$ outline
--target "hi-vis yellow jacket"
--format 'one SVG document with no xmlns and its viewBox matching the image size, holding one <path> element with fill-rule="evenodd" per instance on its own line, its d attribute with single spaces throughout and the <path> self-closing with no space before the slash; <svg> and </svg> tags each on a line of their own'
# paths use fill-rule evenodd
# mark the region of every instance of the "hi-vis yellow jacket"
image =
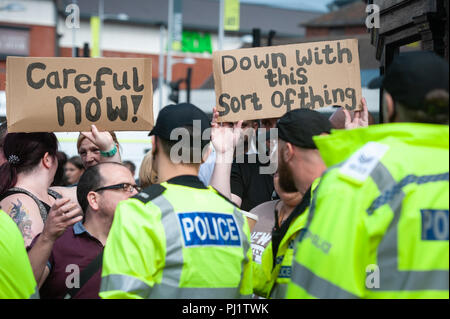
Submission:
<svg viewBox="0 0 450 319">
<path fill-rule="evenodd" d="M 330 136 L 314 138 L 316 143 L 329 170 L 324 174 L 311 202 L 306 232 L 300 237 L 296 250 L 291 279 L 287 292 L 287 298 L 449 298 L 449 127 L 445 125 L 398 123 L 379 125 L 347 131 L 334 131 Z"/>
<path fill-rule="evenodd" d="M 120 203 L 117 207 L 112 227 L 105 246 L 100 294 L 101 298 L 181 298 L 185 299 L 202 298 L 224 299 L 250 297 L 252 293 L 252 280 L 250 232 L 247 220 L 237 208 L 221 196 L 211 187 L 205 188 L 197 177 L 189 176 L 180 176 L 158 185 L 153 185 L 136 196 Z"/>
<path fill-rule="evenodd" d="M 291 214 L 296 214 L 279 244 L 276 259 L 273 258 L 273 242 L 271 241 L 264 251 L 261 258 L 261 264 L 253 262 L 253 286 L 254 293 L 265 298 L 271 298 L 275 299 L 284 298 L 287 289 L 287 285 L 290 281 L 295 243 L 299 233 L 303 230 L 306 225 L 310 201 L 311 194 L 315 189 L 320 179 L 318 177 L 314 182 L 309 192 L 304 197 L 300 203 Z"/>
<path fill-rule="evenodd" d="M 39 295 L 36 282 L 33 273 L 25 248 L 24 240 L 15 222 L 4 212 L 0 209 L 0 299 L 38 299 Z"/>
</svg>

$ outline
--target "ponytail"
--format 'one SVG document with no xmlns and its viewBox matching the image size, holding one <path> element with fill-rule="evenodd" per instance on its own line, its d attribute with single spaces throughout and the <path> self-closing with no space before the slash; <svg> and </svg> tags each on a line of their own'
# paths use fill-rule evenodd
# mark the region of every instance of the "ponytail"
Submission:
<svg viewBox="0 0 450 319">
<path fill-rule="evenodd" d="M 17 170 L 15 166 L 11 165 L 11 163 L 7 161 L 5 163 L 0 166 L 0 195 L 1 195 L 16 184 L 17 182 Z"/>
</svg>

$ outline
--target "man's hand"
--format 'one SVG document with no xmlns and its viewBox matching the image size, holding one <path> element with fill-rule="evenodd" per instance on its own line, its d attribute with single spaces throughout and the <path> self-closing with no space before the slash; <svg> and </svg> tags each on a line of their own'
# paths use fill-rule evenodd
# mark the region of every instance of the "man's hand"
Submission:
<svg viewBox="0 0 450 319">
<path fill-rule="evenodd" d="M 213 108 L 213 119 L 211 123 L 212 128 L 211 133 L 211 140 L 217 154 L 232 154 L 238 142 L 242 132 L 242 121 L 237 122 L 232 128 L 227 126 L 223 126 L 221 123 L 217 123 L 217 119 L 219 114 L 216 108 Z"/>
<path fill-rule="evenodd" d="M 47 239 L 53 242 L 62 235 L 65 230 L 70 226 L 82 220 L 82 213 L 81 209 L 78 204 L 70 202 L 70 198 L 62 198 L 56 200 L 52 206 L 49 213 L 41 236 L 43 236 Z"/>
<path fill-rule="evenodd" d="M 368 110 L 367 106 L 366 99 L 363 97 L 361 101 L 362 110 L 360 111 L 355 111 L 354 114 L 353 121 L 351 115 L 349 111 L 344 108 L 343 107 L 343 111 L 345 115 L 345 129 L 350 129 L 362 127 L 367 127 L 369 124 L 369 119 Z"/>
<path fill-rule="evenodd" d="M 91 132 L 81 132 L 81 134 L 87 138 L 93 143 L 98 146 L 100 150 L 104 152 L 111 151 L 114 147 L 114 141 L 111 135 L 108 131 L 105 131 L 99 132 L 95 125 L 91 125 Z"/>
</svg>

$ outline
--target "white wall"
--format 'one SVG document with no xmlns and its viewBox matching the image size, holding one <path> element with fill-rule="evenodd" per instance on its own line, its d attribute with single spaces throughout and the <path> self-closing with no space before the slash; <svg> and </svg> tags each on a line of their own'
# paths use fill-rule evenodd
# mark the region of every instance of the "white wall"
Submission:
<svg viewBox="0 0 450 319">
<path fill-rule="evenodd" d="M 135 26 L 120 24 L 115 24 L 106 22 L 103 26 L 101 33 L 101 49 L 123 52 L 128 52 L 148 54 L 159 54 L 159 29 L 155 28 Z M 85 42 L 88 42 L 92 49 L 92 41 L 89 21 L 81 21 L 79 29 L 76 29 L 75 42 L 76 46 L 82 48 Z M 72 29 L 67 28 L 64 21 L 61 17 L 58 22 L 58 33 L 62 35 L 60 39 L 60 47 L 72 47 L 73 42 L 72 37 Z"/>
<path fill-rule="evenodd" d="M 23 10 L 17 11 L 12 11 L 0 10 L 0 22 L 27 24 L 35 25 L 52 26 L 56 26 L 55 13 L 55 6 L 51 0 L 0 0 L 0 9 L 11 3 L 19 5 L 23 7 Z"/>
<path fill-rule="evenodd" d="M 102 50 L 108 50 L 122 52 L 127 52 L 147 54 L 160 54 L 160 31 L 158 27 L 129 25 L 110 22 L 105 22 L 101 32 L 101 46 Z M 81 21 L 79 29 L 76 29 L 75 40 L 76 46 L 82 48 L 87 41 L 92 49 L 92 41 L 89 21 Z M 73 43 L 72 36 L 72 29 L 66 27 L 64 19 L 59 18 L 57 29 L 59 34 L 61 34 L 60 43 L 60 47 L 72 47 Z M 224 40 L 223 46 L 224 50 L 230 50 L 239 48 L 243 45 L 239 37 L 231 37 L 227 36 Z M 201 57 L 212 57 L 209 53 L 202 54 L 174 52 L 172 54 L 181 55 L 185 55 Z M 211 34 L 211 38 L 213 50 L 218 49 L 218 38 L 216 34 Z"/>
<path fill-rule="evenodd" d="M 5 91 L 0 91 L 0 116 L 2 116 L 6 117 L 6 96 Z"/>
</svg>

